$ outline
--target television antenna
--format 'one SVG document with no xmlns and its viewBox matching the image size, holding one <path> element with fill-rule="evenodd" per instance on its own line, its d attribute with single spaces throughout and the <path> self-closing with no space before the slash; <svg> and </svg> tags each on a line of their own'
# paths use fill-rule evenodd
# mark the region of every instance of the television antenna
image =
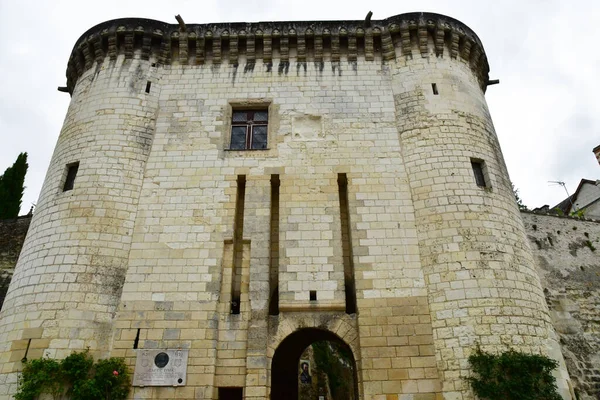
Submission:
<svg viewBox="0 0 600 400">
<path fill-rule="evenodd" d="M 573 211 L 577 211 L 577 209 L 573 203 L 572 200 L 571 196 L 567 190 L 565 182 L 561 181 L 549 181 L 547 182 L 555 185 L 559 185 L 562 186 L 567 194 L 569 201 L 572 207 Z"/>
</svg>

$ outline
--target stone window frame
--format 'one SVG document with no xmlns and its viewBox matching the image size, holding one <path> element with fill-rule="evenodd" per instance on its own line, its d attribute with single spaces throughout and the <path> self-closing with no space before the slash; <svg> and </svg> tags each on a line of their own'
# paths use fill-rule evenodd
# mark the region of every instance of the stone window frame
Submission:
<svg viewBox="0 0 600 400">
<path fill-rule="evenodd" d="M 279 125 L 278 107 L 272 99 L 259 98 L 257 99 L 236 99 L 228 101 L 223 114 L 224 119 L 223 128 L 223 149 L 226 155 L 232 154 L 239 155 L 249 155 L 272 156 L 276 154 L 272 154 L 276 149 L 275 133 Z M 231 139 L 232 118 L 234 110 L 246 110 L 250 111 L 257 110 L 267 110 L 268 114 L 267 129 L 267 149 L 230 149 Z"/>
<path fill-rule="evenodd" d="M 80 170 L 80 161 L 75 161 L 70 163 L 65 164 L 63 171 L 59 188 L 59 193 L 64 193 L 71 192 L 75 187 L 75 181 Z"/>
<path fill-rule="evenodd" d="M 252 109 L 242 108 L 244 109 L 234 108 L 232 111 L 234 118 L 236 114 L 243 116 L 245 120 L 231 121 L 231 129 L 230 140 L 232 140 L 234 136 L 234 129 L 238 128 L 244 130 L 244 141 L 243 148 L 231 148 L 231 142 L 229 150 L 268 150 L 268 108 Z M 260 136 L 257 129 L 262 128 L 264 135 L 265 142 L 261 144 Z M 260 116 L 265 117 L 265 116 L 261 114 L 266 114 L 266 120 L 257 117 Z M 264 144 L 265 147 L 255 147 L 253 146 Z"/>
<path fill-rule="evenodd" d="M 490 190 L 492 188 L 487 163 L 483 159 L 477 158 L 470 158 L 471 167 L 476 184 L 478 188 Z M 478 172 L 482 175 L 478 178 Z M 482 178 L 483 182 L 480 182 Z M 479 171 L 476 170 L 478 167 Z"/>
</svg>

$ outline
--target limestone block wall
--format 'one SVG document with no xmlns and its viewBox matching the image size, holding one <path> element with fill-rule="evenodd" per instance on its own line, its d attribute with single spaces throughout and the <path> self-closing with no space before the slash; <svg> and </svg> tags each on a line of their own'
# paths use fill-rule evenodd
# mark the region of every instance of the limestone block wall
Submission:
<svg viewBox="0 0 600 400">
<path fill-rule="evenodd" d="M 0 317 L 0 361 L 3 387 L 16 381 L 16 375 L 9 373 L 21 368 L 21 359 L 39 357 L 45 354 L 54 357 L 63 357 L 75 350 L 89 348 L 97 355 L 108 355 L 113 316 L 120 298 L 127 264 L 145 163 L 151 147 L 156 109 L 156 98 L 143 92 L 151 63 L 139 60 L 124 62 L 124 56 L 109 63 L 86 71 L 78 81 L 52 159 L 22 251 Z M 79 163 L 72 190 L 63 190 L 69 167 L 75 163 Z"/>
<path fill-rule="evenodd" d="M 559 336 L 561 347 L 577 398 L 583 400 L 597 399 L 600 394 L 600 325 L 598 319 L 600 303 L 600 223 L 595 221 L 521 212 L 522 217 L 544 291 L 552 322 Z"/>
<path fill-rule="evenodd" d="M 235 65 L 195 68 L 163 67 L 160 73 L 160 95 L 155 138 L 145 172 L 123 293 L 115 324 L 115 354 L 135 358 L 133 343 L 139 329 L 139 348 L 190 347 L 189 385 L 200 398 L 213 398 L 217 386 L 245 384 L 239 377 L 245 374 L 248 392 L 260 399 L 267 391 L 269 329 L 277 331 L 280 317 L 268 317 L 269 283 L 270 177 L 276 173 L 281 181 L 279 283 L 280 309 L 284 313 L 288 293 L 295 293 L 289 304 L 301 310 L 315 309 L 315 318 L 333 308 L 344 310 L 344 285 L 337 173 L 347 173 L 353 244 L 356 260 L 356 275 L 359 318 L 365 318 L 363 355 L 364 373 L 375 383 L 365 384 L 365 395 L 372 396 L 389 393 L 433 393 L 440 388 L 435 375 L 424 281 L 420 268 L 410 195 L 399 152 L 388 70 L 379 63 L 363 63 L 340 74 L 324 73 L 310 64 L 303 74 L 269 72 L 267 65 L 256 65 L 253 71 L 234 77 Z M 231 99 L 249 99 L 272 104 L 277 111 L 269 117 L 276 130 L 269 150 L 249 153 L 224 150 L 228 137 L 227 116 Z M 230 314 L 229 294 L 236 208 L 237 176 L 246 176 L 243 234 L 243 266 L 248 264 L 249 294 L 242 291 L 240 315 Z M 306 126 L 302 121 L 308 115 L 320 122 L 313 137 L 294 135 Z M 135 390 L 145 396 L 166 396 L 174 389 L 147 388 Z M 311 304 L 308 291 L 317 290 L 317 301 Z M 395 352 L 410 341 L 411 348 Z M 300 256 L 294 256 L 294 249 L 304 249 Z M 404 339 L 396 340 L 399 328 Z M 402 374 L 393 372 L 403 364 Z M 390 328 L 380 329 L 389 320 Z M 412 337 L 416 333 L 430 338 Z"/>
<path fill-rule="evenodd" d="M 515 203 L 502 155 L 480 85 L 467 64 L 457 60 L 435 57 L 433 48 L 429 48 L 429 58 L 411 57 L 397 61 L 397 66 L 392 73 L 394 96 L 401 150 L 408 174 L 414 207 L 419 247 L 431 314 L 437 363 L 441 376 L 445 399 L 471 399 L 466 378 L 469 373 L 468 357 L 478 343 L 486 351 L 503 351 L 509 347 L 527 352 L 546 353 L 558 347 L 544 301 L 543 294 Z M 559 385 L 563 395 L 568 399 L 567 373 L 563 370 L 560 374 Z M 472 163 L 477 163 L 485 180 L 477 184 Z M 559 352 L 550 355 L 563 362 Z"/>
<path fill-rule="evenodd" d="M 1 308 L 7 291 L 27 232 L 31 221 L 31 215 L 28 215 L 13 219 L 0 221 L 0 310 Z"/>
<path fill-rule="evenodd" d="M 457 20 L 434 14 L 412 13 L 365 25 L 364 21 L 190 25 L 186 27 L 139 19 L 109 21 L 91 29 L 76 43 L 67 72 L 68 89 L 74 94 L 0 322 L 1 396 L 15 392 L 15 371 L 29 344 L 35 352 L 57 357 L 90 346 L 97 354 L 124 357 L 132 368 L 140 349 L 189 348 L 186 387 L 135 387 L 131 395 L 136 398 L 216 399 L 223 388 L 243 387 L 245 399 L 267 399 L 272 390 L 286 391 L 296 383 L 294 360 L 313 339 L 335 339 L 351 349 L 356 365 L 359 398 L 378 400 L 472 399 L 464 378 L 468 372 L 467 357 L 477 342 L 489 350 L 517 349 L 548 353 L 557 348 L 542 292 L 483 95 L 487 80 L 488 64 L 477 36 Z M 229 150 L 233 110 L 268 110 L 268 146 L 260 150 Z M 62 192 L 69 163 L 80 162 L 73 190 Z M 471 163 L 480 163 L 487 188 L 475 185 Z M 292 371 L 289 388 L 272 378 L 282 371 Z M 559 381 L 565 392 L 565 374 Z"/>
<path fill-rule="evenodd" d="M 291 172 L 282 179 L 280 203 L 282 205 L 280 213 L 282 221 L 280 229 L 283 268 L 280 273 L 280 286 L 279 305 L 280 309 L 292 309 L 297 305 L 305 307 L 311 290 L 316 291 L 319 304 L 343 310 L 345 306 L 344 279 L 342 256 L 340 210 L 338 198 L 337 175 L 332 173 L 320 174 L 316 172 L 321 160 L 316 160 L 315 167 L 287 169 Z M 324 168 L 330 172 L 332 168 Z M 315 158 L 321 158 L 317 153 Z M 306 152 L 312 155 L 313 151 Z"/>
</svg>

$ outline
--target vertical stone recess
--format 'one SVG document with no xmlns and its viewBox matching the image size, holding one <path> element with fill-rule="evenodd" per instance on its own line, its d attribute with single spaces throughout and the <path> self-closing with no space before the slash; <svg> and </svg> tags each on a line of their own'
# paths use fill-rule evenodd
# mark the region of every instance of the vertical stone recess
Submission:
<svg viewBox="0 0 600 400">
<path fill-rule="evenodd" d="M 487 351 L 506 351 L 508 347 L 521 351 L 549 354 L 564 365 L 561 354 L 549 350 L 557 347 L 540 283 L 534 267 L 531 251 L 527 244 L 523 225 L 512 192 L 509 178 L 481 87 L 468 64 L 461 59 L 435 56 L 433 49 L 421 56 L 413 48 L 413 58 L 398 59 L 392 75 L 396 118 L 402 154 L 408 175 L 414 207 L 420 254 L 427 287 L 437 364 L 443 384 L 444 399 L 472 399 L 466 378 L 469 372 L 468 357 L 478 343 Z M 471 164 L 472 159 L 485 162 L 486 188 L 476 184 Z M 566 380 L 559 380 L 559 386 L 566 389 Z M 434 82 L 438 93 L 432 91 Z"/>
<path fill-rule="evenodd" d="M 2 374 L 21 370 L 20 358 L 15 349 L 15 342 L 25 339 L 27 329 L 39 327 L 39 338 L 49 338 L 42 351 L 52 357 L 63 357 L 75 350 L 90 349 L 100 356 L 107 355 L 112 319 L 119 300 L 126 271 L 131 238 L 146 160 L 151 149 L 159 88 L 154 84 L 151 94 L 144 93 L 151 63 L 137 59 L 126 60 L 121 56 L 115 61 L 105 62 L 102 67 L 88 69 L 75 85 L 68 112 L 51 161 L 32 222 L 0 318 L 0 367 Z M 63 191 L 67 165 L 79 161 L 79 168 L 72 190 Z"/>
</svg>

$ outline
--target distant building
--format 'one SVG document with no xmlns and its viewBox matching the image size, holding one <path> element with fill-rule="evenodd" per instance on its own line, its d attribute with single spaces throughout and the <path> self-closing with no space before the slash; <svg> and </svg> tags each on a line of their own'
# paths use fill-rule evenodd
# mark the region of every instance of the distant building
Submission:
<svg viewBox="0 0 600 400">
<path fill-rule="evenodd" d="M 562 211 L 563 215 L 569 215 L 573 213 L 582 212 L 585 218 L 600 219 L 600 180 L 595 181 L 586 179 L 582 179 L 579 184 L 574 194 L 568 197 L 555 206 L 553 209 Z"/>
</svg>

